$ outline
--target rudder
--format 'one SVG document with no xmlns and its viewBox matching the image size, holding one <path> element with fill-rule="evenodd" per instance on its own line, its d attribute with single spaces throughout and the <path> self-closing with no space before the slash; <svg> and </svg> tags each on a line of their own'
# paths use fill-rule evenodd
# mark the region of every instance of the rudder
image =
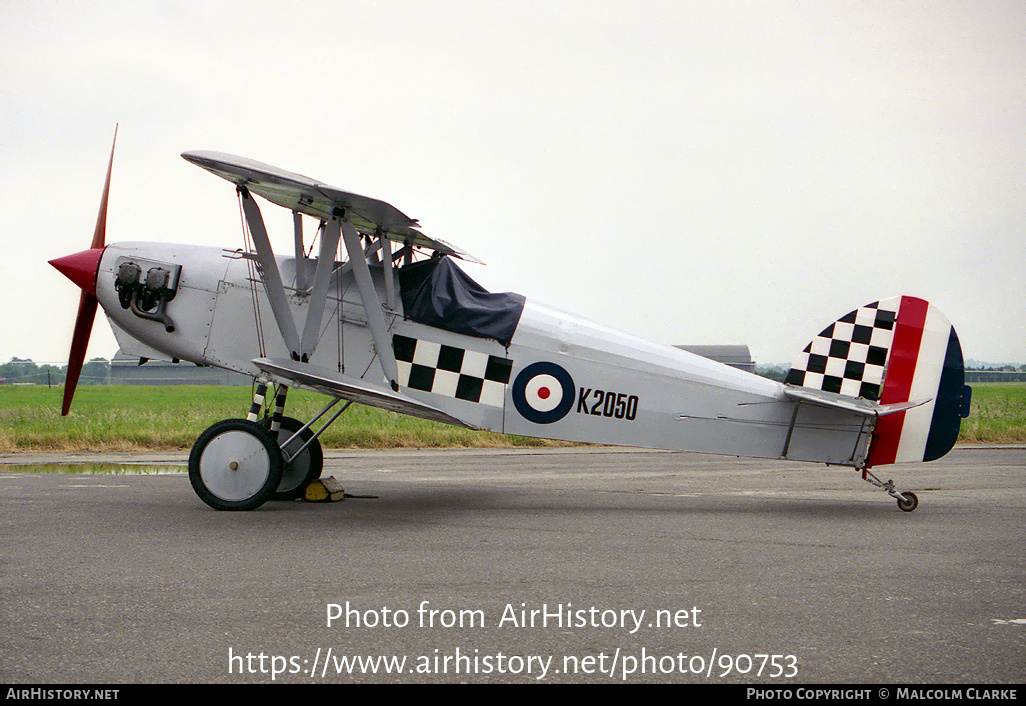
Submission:
<svg viewBox="0 0 1026 706">
<path fill-rule="evenodd" d="M 957 334 L 947 318 L 937 309 L 924 300 L 906 295 L 875 302 L 849 313 L 823 330 L 801 353 L 787 376 L 786 383 L 870 400 L 884 404 L 929 400 L 918 407 L 878 418 L 873 434 L 866 466 L 933 460 L 945 455 L 957 440 L 961 419 L 967 416 L 971 390 L 964 385 L 963 358 Z"/>
</svg>

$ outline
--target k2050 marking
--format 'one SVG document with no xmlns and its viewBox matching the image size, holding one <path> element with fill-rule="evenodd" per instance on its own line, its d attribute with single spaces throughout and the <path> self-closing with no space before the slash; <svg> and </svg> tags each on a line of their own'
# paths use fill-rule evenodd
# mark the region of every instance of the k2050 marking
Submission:
<svg viewBox="0 0 1026 706">
<path fill-rule="evenodd" d="M 577 412 L 597 416 L 633 421 L 637 415 L 639 400 L 638 396 L 620 392 L 600 390 L 580 387 L 578 397 Z"/>
</svg>

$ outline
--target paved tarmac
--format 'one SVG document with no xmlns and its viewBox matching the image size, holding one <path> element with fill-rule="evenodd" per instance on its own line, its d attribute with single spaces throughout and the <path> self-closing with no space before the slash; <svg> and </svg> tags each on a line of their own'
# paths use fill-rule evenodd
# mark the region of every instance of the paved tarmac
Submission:
<svg viewBox="0 0 1026 706">
<path fill-rule="evenodd" d="M 378 496 L 330 504 L 270 503 L 251 513 L 212 511 L 195 496 L 183 469 L 185 454 L 0 455 L 0 501 L 2 505 L 0 683 L 253 682 L 695 682 L 754 682 L 783 687 L 814 683 L 961 684 L 1022 683 L 1026 678 L 1026 449 L 966 447 L 934 463 L 880 469 L 920 497 L 919 509 L 909 514 L 849 469 L 674 453 L 601 448 L 582 449 L 330 452 L 324 472 L 341 480 L 350 494 Z M 71 462 L 170 464 L 175 473 L 156 475 L 74 475 L 25 472 L 19 464 Z"/>
</svg>

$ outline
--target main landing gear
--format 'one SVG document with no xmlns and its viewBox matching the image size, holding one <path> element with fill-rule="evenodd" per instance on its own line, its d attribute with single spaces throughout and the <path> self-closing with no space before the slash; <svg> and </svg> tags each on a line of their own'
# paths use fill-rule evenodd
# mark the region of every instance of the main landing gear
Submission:
<svg viewBox="0 0 1026 706">
<path fill-rule="evenodd" d="M 278 432 L 272 432 L 284 456 L 290 459 L 285 465 L 280 483 L 270 498 L 276 500 L 293 500 L 302 496 L 307 485 L 312 481 L 320 477 L 323 466 L 323 454 L 321 446 L 311 429 L 298 420 L 288 417 L 282 417 Z M 266 418 L 260 423 L 270 430 L 272 419 Z"/>
<path fill-rule="evenodd" d="M 210 506 L 220 510 L 251 510 L 263 504 L 278 487 L 282 479 L 284 459 L 276 440 L 267 429 L 257 423 L 241 419 L 228 419 L 216 423 L 203 432 L 194 444 L 189 460 L 190 480 L 198 496 Z"/>
<path fill-rule="evenodd" d="M 877 487 L 884 489 L 892 497 L 896 499 L 899 509 L 905 512 L 911 512 L 915 510 L 918 505 L 918 498 L 916 494 L 910 491 L 899 492 L 896 488 L 892 479 L 885 482 L 880 481 L 875 475 L 866 468 L 861 468 L 863 479 Z"/>
<path fill-rule="evenodd" d="M 271 500 L 291 500 L 301 497 L 308 483 L 320 477 L 323 466 L 323 453 L 318 438 L 331 421 L 316 433 L 296 419 L 282 416 L 287 388 L 279 385 L 274 414 L 260 419 L 267 385 L 259 384 L 247 419 L 228 419 L 215 423 L 201 434 L 192 448 L 188 465 L 191 484 L 197 494 L 205 503 L 218 510 L 252 510 Z"/>
</svg>

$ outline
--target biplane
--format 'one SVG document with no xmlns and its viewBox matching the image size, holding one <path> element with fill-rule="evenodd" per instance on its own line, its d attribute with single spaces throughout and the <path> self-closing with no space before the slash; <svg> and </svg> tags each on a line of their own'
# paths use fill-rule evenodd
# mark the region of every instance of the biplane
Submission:
<svg viewBox="0 0 1026 706">
<path fill-rule="evenodd" d="M 131 356 L 220 367 L 249 375 L 255 380 L 253 401 L 245 418 L 221 420 L 199 434 L 188 462 L 190 481 L 202 501 L 219 510 L 253 510 L 269 500 L 297 498 L 323 468 L 319 436 L 354 402 L 469 428 L 543 438 L 849 466 L 896 499 L 901 511 L 915 510 L 917 495 L 880 480 L 871 469 L 888 464 L 935 460 L 951 450 L 970 402 L 958 337 L 946 318 L 926 301 L 910 296 L 889 297 L 852 311 L 828 326 L 799 354 L 785 382 L 777 382 L 668 346 L 646 341 L 512 294 L 487 292 L 459 267 L 458 261 L 478 261 L 460 249 L 423 233 L 418 222 L 386 203 L 243 157 L 204 151 L 184 152 L 182 158 L 234 184 L 241 207 L 246 248 L 227 249 L 144 242 L 106 243 L 105 224 L 113 159 L 113 147 L 91 248 L 50 262 L 82 289 L 61 413 L 69 413 L 97 306 L 105 311 L 122 352 Z M 274 253 L 261 211 L 263 201 L 292 212 L 294 253 Z M 307 387 L 329 397 L 322 411 L 308 422 L 285 416 L 289 389 Z"/>
</svg>

